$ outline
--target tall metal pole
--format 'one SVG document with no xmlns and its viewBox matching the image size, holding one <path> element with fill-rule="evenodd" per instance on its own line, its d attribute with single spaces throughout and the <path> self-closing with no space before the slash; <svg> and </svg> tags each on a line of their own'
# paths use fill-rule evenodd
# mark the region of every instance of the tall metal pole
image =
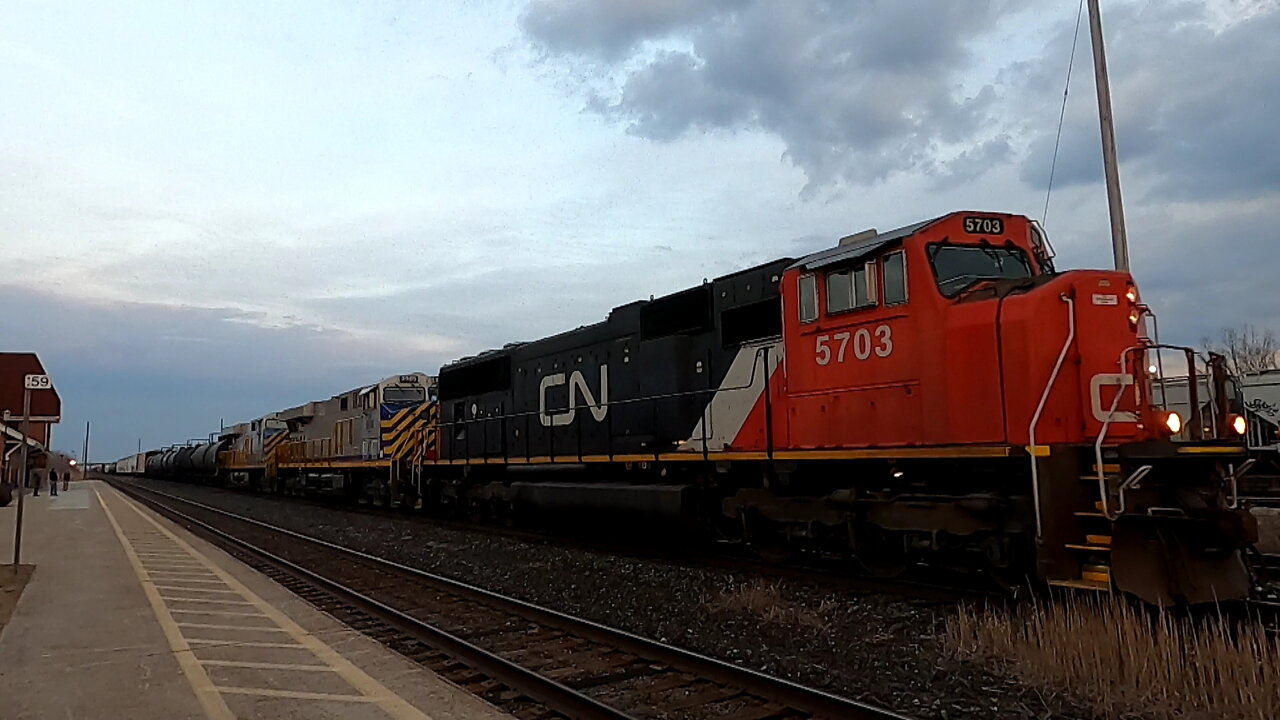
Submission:
<svg viewBox="0 0 1280 720">
<path fill-rule="evenodd" d="M 23 418 L 21 428 L 22 455 L 19 478 L 18 495 L 18 503 L 16 509 L 16 514 L 13 561 L 13 568 L 15 573 L 20 563 L 20 557 L 23 521 L 25 488 L 29 474 L 28 469 L 30 406 L 31 388 L 24 388 L 23 411 Z"/>
<path fill-rule="evenodd" d="M 1099 6 L 1099 0 L 1088 0 L 1088 4 L 1101 132 L 1105 175 L 1109 208 L 1115 268 L 1126 272 L 1130 270 L 1129 257 L 1119 178 L 1114 132 L 1114 123 Z"/>
<path fill-rule="evenodd" d="M 90 421 L 86 420 L 86 425 L 82 463 L 82 480 L 88 480 L 89 451 L 90 427 Z M 64 482 L 64 488 L 67 487 Z"/>
</svg>

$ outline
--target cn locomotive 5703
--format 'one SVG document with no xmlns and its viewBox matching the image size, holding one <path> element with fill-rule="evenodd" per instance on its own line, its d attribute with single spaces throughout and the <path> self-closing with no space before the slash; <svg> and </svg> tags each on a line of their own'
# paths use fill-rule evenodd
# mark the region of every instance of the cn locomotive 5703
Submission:
<svg viewBox="0 0 1280 720">
<path fill-rule="evenodd" d="M 1230 382 L 1216 361 L 1199 377 L 1197 357 L 1184 347 L 1189 388 L 1209 387 L 1208 397 L 1192 397 L 1186 417 L 1166 408 L 1151 388 L 1158 347 L 1143 331 L 1149 313 L 1128 273 L 1097 270 L 1055 271 L 1043 232 L 1024 216 L 960 211 L 881 234 L 868 230 L 808 257 L 779 259 L 664 297 L 617 307 L 604 321 L 537 341 L 513 344 L 445 365 L 414 412 L 411 450 L 380 457 L 300 452 L 308 424 L 280 413 L 254 421 L 290 434 L 289 468 L 266 452 L 253 459 L 230 448 L 242 439 L 224 436 L 221 474 L 281 488 L 316 487 L 315 477 L 331 477 L 345 492 L 431 508 L 505 514 L 677 520 L 717 535 L 740 537 L 771 557 L 806 548 L 847 555 L 871 573 L 894 573 L 918 563 L 978 570 L 1016 582 L 1028 577 L 1059 585 L 1127 591 L 1155 604 L 1194 603 L 1244 597 L 1251 586 L 1242 551 L 1256 540 L 1256 527 L 1231 490 L 1245 459 L 1243 419 L 1231 414 Z"/>
</svg>

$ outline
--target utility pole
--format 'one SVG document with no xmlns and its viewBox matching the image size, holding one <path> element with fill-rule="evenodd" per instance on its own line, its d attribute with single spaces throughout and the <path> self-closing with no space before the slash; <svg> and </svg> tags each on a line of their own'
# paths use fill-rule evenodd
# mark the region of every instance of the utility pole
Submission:
<svg viewBox="0 0 1280 720">
<path fill-rule="evenodd" d="M 1101 132 L 1104 167 L 1109 208 L 1115 268 L 1126 272 L 1130 270 L 1128 247 L 1121 195 L 1114 131 L 1114 124 L 1099 5 L 1099 0 L 1088 0 L 1088 4 Z"/>
<path fill-rule="evenodd" d="M 23 411 L 23 416 L 20 434 L 21 434 L 22 449 L 18 491 L 18 501 L 16 509 L 15 534 L 14 538 L 13 571 L 16 573 L 20 564 L 20 559 L 25 490 L 28 479 L 29 438 L 31 382 L 24 382 Z"/>
<path fill-rule="evenodd" d="M 15 531 L 13 550 L 13 569 L 16 574 L 19 566 L 22 534 L 25 488 L 29 475 L 28 467 L 30 442 L 29 436 L 31 395 L 33 390 L 51 390 L 53 386 L 50 377 L 44 374 L 27 374 L 24 378 L 23 413 L 21 430 L 22 452 L 22 460 L 16 512 Z M 46 431 L 46 453 L 48 449 L 49 431 Z"/>
<path fill-rule="evenodd" d="M 86 425 L 83 454 L 82 480 L 88 480 L 89 451 L 90 427 L 90 421 L 86 420 Z M 64 490 L 68 487 L 66 482 L 64 482 Z M 69 482 L 69 475 L 67 479 Z"/>
</svg>

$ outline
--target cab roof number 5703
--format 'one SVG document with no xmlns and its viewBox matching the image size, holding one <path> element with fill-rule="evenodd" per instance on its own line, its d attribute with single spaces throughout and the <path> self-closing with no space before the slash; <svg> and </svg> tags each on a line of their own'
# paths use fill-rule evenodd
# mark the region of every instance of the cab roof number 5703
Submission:
<svg viewBox="0 0 1280 720">
<path fill-rule="evenodd" d="M 982 217 L 970 216 L 964 218 L 963 223 L 964 231 L 969 234 L 992 235 L 1004 235 L 1004 230 L 1003 219 L 991 217 Z"/>
</svg>

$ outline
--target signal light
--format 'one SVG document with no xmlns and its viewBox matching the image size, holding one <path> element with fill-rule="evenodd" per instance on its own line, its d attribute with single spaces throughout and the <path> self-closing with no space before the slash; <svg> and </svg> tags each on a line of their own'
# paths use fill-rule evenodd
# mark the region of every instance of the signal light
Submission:
<svg viewBox="0 0 1280 720">
<path fill-rule="evenodd" d="M 1163 429 L 1167 430 L 1169 434 L 1174 435 L 1180 432 L 1183 426 L 1183 421 L 1178 413 L 1171 411 L 1163 414 L 1163 418 L 1161 424 Z"/>
<path fill-rule="evenodd" d="M 1138 293 L 1134 285 L 1130 284 L 1127 287 L 1125 296 L 1130 303 L 1136 303 L 1138 299 Z"/>
<path fill-rule="evenodd" d="M 1248 427 L 1246 418 L 1241 415 L 1236 414 L 1229 417 L 1229 423 L 1231 427 L 1237 434 L 1242 436 L 1246 434 Z"/>
</svg>

